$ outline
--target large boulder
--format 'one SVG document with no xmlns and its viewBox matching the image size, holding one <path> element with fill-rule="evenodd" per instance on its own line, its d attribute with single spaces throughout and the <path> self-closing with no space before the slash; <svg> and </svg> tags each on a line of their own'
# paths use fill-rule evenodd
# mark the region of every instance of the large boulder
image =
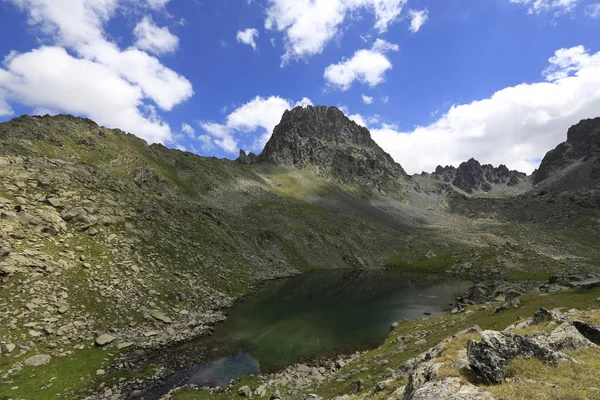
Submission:
<svg viewBox="0 0 600 400">
<path fill-rule="evenodd" d="M 574 321 L 573 326 L 586 338 L 595 344 L 600 345 L 600 326 L 598 325 L 580 321 Z"/>
<path fill-rule="evenodd" d="M 582 348 L 597 347 L 594 343 L 589 340 L 579 332 L 573 324 L 565 322 L 549 334 L 543 334 L 528 336 L 537 343 L 543 346 L 547 346 L 558 351 L 565 351 L 574 350 Z"/>
<path fill-rule="evenodd" d="M 496 384 L 501 383 L 504 379 L 506 370 L 511 360 L 517 357 L 523 357 L 536 358 L 547 363 L 555 364 L 562 360 L 576 361 L 570 357 L 547 346 L 536 343 L 534 340 L 518 335 L 505 332 L 490 331 L 488 330 L 481 333 L 482 338 L 480 342 L 470 340 L 467 345 L 467 350 L 469 365 L 476 372 L 486 381 L 492 384 Z"/>
</svg>

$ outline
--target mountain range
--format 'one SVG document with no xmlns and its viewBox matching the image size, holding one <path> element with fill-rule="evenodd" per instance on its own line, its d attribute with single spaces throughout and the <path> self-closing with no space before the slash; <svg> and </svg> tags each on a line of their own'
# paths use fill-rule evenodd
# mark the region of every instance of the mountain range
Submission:
<svg viewBox="0 0 600 400">
<path fill-rule="evenodd" d="M 57 360 L 54 369 L 92 357 L 105 357 L 80 343 L 96 341 L 97 348 L 149 349 L 189 340 L 210 331 L 210 326 L 225 317 L 221 311 L 259 282 L 318 269 L 341 268 L 394 268 L 423 272 L 446 272 L 479 282 L 491 279 L 530 280 L 571 271 L 574 260 L 600 260 L 600 118 L 581 121 L 568 130 L 565 142 L 548 152 L 532 176 L 500 166 L 482 165 L 474 158 L 454 166 L 438 166 L 434 172 L 411 176 L 373 141 L 368 130 L 356 124 L 335 107 L 305 106 L 286 111 L 261 154 L 241 153 L 236 161 L 201 156 L 148 143 L 121 130 L 103 128 L 92 121 L 67 115 L 20 117 L 0 124 L 0 311 L 0 343 L 6 356 L 0 362 L 0 378 L 6 388 L 28 384 L 17 373 L 24 364 L 44 361 L 31 358 L 40 353 Z M 67 385 L 50 385 L 48 395 L 76 396 L 91 389 L 89 378 L 74 379 Z M 9 390 L 0 389 L 0 399 L 11 394 Z M 75 360 L 63 358 L 67 350 Z"/>
</svg>

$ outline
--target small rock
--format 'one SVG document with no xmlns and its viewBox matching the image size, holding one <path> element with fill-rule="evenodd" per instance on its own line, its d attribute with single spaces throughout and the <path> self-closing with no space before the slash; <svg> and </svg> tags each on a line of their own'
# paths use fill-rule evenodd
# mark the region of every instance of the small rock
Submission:
<svg viewBox="0 0 600 400">
<path fill-rule="evenodd" d="M 99 369 L 96 371 L 96 375 L 99 376 L 105 375 L 106 371 L 102 369 Z"/>
<path fill-rule="evenodd" d="M 134 343 L 132 342 L 124 342 L 122 343 L 118 343 L 117 345 L 117 349 L 122 350 L 130 347 L 134 345 Z"/>
</svg>

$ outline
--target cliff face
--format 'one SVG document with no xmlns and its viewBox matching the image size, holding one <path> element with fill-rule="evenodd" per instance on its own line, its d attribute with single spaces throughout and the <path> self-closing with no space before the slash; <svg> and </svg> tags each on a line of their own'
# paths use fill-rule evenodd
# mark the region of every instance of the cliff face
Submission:
<svg viewBox="0 0 600 400">
<path fill-rule="evenodd" d="M 337 107 L 308 106 L 296 108 L 285 112 L 280 122 L 275 128 L 271 137 L 257 161 L 270 164 L 292 166 L 300 168 L 313 167 L 322 174 L 342 182 L 367 184 L 380 189 L 392 183 L 410 179 L 402 167 L 393 160 L 391 156 L 377 145 L 366 128 L 360 126 L 345 116 Z"/>
<path fill-rule="evenodd" d="M 555 185 L 557 189 L 573 189 L 577 187 L 590 186 L 600 183 L 600 118 L 583 120 L 569 129 L 567 133 L 567 140 L 546 154 L 541 163 L 539 168 L 534 174 L 534 184 L 539 184 L 543 182 L 556 181 Z M 568 186 L 566 180 L 570 181 Z"/>
</svg>

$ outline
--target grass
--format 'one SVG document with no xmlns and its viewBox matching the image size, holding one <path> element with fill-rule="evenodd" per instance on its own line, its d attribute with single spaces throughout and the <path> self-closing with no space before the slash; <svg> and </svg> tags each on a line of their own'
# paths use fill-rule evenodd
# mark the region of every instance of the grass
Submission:
<svg viewBox="0 0 600 400">
<path fill-rule="evenodd" d="M 536 359 L 516 359 L 512 361 L 507 372 L 509 377 L 517 378 L 522 381 L 507 382 L 500 385 L 485 387 L 485 389 L 498 399 L 514 400 L 521 399 L 552 400 L 565 400 L 596 399 L 600 398 L 600 376 L 598 372 L 600 368 L 600 349 L 582 349 L 574 351 L 566 352 L 580 362 L 576 364 L 563 361 L 556 366 L 547 365 Z"/>
<path fill-rule="evenodd" d="M 15 398 L 30 400 L 50 399 L 63 397 L 69 399 L 80 398 L 92 388 L 97 386 L 105 380 L 110 378 L 110 374 L 103 376 L 96 376 L 96 370 L 103 368 L 107 368 L 117 356 L 115 352 L 110 353 L 94 347 L 90 347 L 83 350 L 72 350 L 74 355 L 63 357 L 53 357 L 49 364 L 36 367 L 26 366 L 16 375 L 11 376 L 8 380 L 0 385 L 0 400 Z M 34 354 L 27 354 L 28 358 Z M 16 390 L 11 389 L 18 386 Z"/>
</svg>

